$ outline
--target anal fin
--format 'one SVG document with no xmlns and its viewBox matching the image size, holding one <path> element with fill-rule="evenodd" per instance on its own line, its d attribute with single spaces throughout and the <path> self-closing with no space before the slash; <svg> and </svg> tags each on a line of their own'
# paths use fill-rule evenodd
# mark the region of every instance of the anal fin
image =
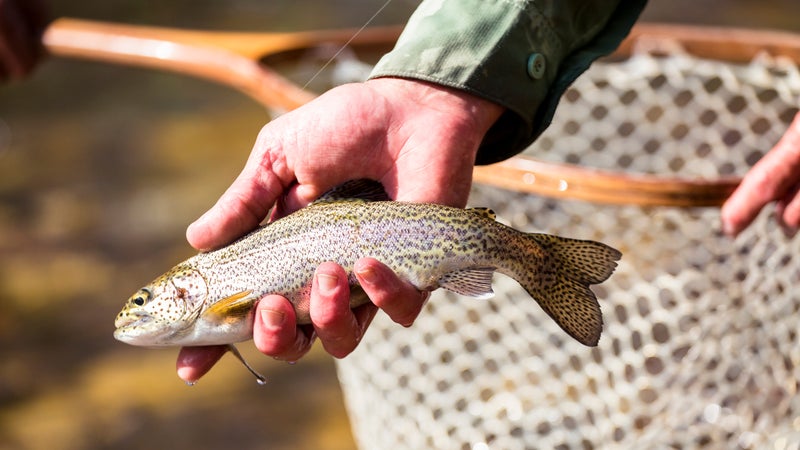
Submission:
<svg viewBox="0 0 800 450">
<path fill-rule="evenodd" d="M 492 289 L 492 280 L 493 274 L 496 268 L 488 266 L 486 267 L 476 267 L 449 272 L 440 278 L 439 283 L 440 287 L 461 295 L 482 299 L 488 299 L 493 297 L 494 293 Z"/>
</svg>

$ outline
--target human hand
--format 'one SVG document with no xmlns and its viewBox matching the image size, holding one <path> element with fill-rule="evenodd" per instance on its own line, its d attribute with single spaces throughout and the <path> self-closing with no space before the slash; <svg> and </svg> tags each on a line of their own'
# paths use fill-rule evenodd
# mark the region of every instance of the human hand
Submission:
<svg viewBox="0 0 800 450">
<path fill-rule="evenodd" d="M 369 178 L 381 182 L 390 196 L 399 201 L 432 202 L 464 207 L 468 196 L 476 152 L 483 137 L 502 111 L 500 106 L 463 92 L 419 81 L 389 78 L 382 78 L 335 88 L 306 105 L 271 122 L 262 129 L 243 171 L 215 205 L 187 229 L 187 238 L 194 247 L 204 250 L 220 247 L 256 227 L 275 205 L 271 216 L 273 220 L 303 207 L 329 189 L 347 180 Z M 293 307 L 286 298 L 272 295 L 262 298 L 258 304 L 254 328 L 254 343 L 263 353 L 289 361 L 297 360 L 310 349 L 315 337 L 319 337 L 327 352 L 342 358 L 355 348 L 378 307 L 401 325 L 411 325 L 428 295 L 398 278 L 388 267 L 369 257 L 356 262 L 354 271 L 362 287 L 373 302 L 350 311 L 346 273 L 339 265 L 324 263 L 317 269 L 312 285 L 310 310 L 313 327 L 296 327 Z M 178 375 L 186 381 L 196 381 L 226 352 L 224 347 L 183 348 L 178 358 Z"/>
<path fill-rule="evenodd" d="M 764 206 L 773 201 L 777 202 L 775 214 L 787 235 L 793 235 L 800 225 L 800 113 L 798 113 L 781 139 L 770 151 L 749 170 L 738 187 L 723 206 L 721 212 L 723 231 L 730 236 L 735 236 L 747 227 L 755 218 Z"/>
<path fill-rule="evenodd" d="M 19 79 L 29 74 L 44 52 L 41 40 L 41 34 L 46 26 L 47 20 L 44 4 L 38 0 L 0 0 L 0 81 Z"/>
</svg>

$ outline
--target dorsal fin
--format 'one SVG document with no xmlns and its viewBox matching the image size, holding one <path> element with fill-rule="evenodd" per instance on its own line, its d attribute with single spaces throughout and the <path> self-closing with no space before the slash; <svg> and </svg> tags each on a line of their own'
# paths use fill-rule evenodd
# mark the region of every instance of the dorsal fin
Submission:
<svg viewBox="0 0 800 450">
<path fill-rule="evenodd" d="M 473 208 L 467 208 L 467 211 L 487 218 L 491 220 L 496 220 L 496 213 L 492 209 L 484 207 L 475 207 Z"/>
<path fill-rule="evenodd" d="M 381 183 L 368 179 L 358 179 L 345 182 L 327 191 L 311 204 L 347 201 L 386 201 L 390 199 Z"/>
</svg>

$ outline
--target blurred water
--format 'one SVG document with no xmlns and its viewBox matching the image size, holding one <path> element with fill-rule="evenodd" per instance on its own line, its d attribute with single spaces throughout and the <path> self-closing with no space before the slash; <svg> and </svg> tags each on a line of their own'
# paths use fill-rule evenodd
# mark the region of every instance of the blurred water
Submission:
<svg viewBox="0 0 800 450">
<path fill-rule="evenodd" d="M 174 375 L 175 350 L 153 351 L 125 346 L 112 339 L 113 318 L 125 299 L 142 284 L 193 252 L 184 239 L 185 227 L 211 205 L 239 171 L 259 129 L 269 118 L 263 108 L 238 93 L 201 81 L 143 70 L 50 59 L 29 80 L 0 88 L 0 346 L 4 362 L 0 363 L 0 448 L 118 449 L 123 448 L 310 448 L 345 449 L 354 448 L 331 360 L 318 349 L 295 366 L 275 362 L 242 345 L 245 355 L 271 379 L 262 388 L 229 356 L 195 387 L 187 388 Z M 60 1 L 50 2 L 53 15 L 169 26 L 246 30 L 292 30 L 362 25 L 383 2 L 370 1 L 182 0 L 160 1 Z M 705 0 L 720 14 L 706 18 L 697 2 L 655 2 L 644 17 L 659 19 L 797 28 L 798 4 L 795 0 L 760 2 L 756 12 L 752 2 Z M 374 24 L 402 23 L 416 2 L 394 0 Z"/>
</svg>

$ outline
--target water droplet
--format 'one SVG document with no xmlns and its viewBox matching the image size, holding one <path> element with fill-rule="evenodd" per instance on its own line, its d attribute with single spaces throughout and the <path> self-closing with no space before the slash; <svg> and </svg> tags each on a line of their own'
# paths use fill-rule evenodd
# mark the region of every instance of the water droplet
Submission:
<svg viewBox="0 0 800 450">
<path fill-rule="evenodd" d="M 703 418 L 709 423 L 715 423 L 720 417 L 722 409 L 720 405 L 714 404 L 708 404 L 704 409 L 703 414 Z"/>
<path fill-rule="evenodd" d="M 267 382 L 266 378 L 262 377 L 258 377 L 256 380 L 258 384 L 262 386 L 267 384 Z"/>
<path fill-rule="evenodd" d="M 288 361 L 286 362 L 290 365 L 294 365 L 297 364 L 297 361 Z"/>
<path fill-rule="evenodd" d="M 197 380 L 193 381 L 185 381 L 185 384 L 190 387 L 195 386 L 197 384 Z"/>
</svg>

